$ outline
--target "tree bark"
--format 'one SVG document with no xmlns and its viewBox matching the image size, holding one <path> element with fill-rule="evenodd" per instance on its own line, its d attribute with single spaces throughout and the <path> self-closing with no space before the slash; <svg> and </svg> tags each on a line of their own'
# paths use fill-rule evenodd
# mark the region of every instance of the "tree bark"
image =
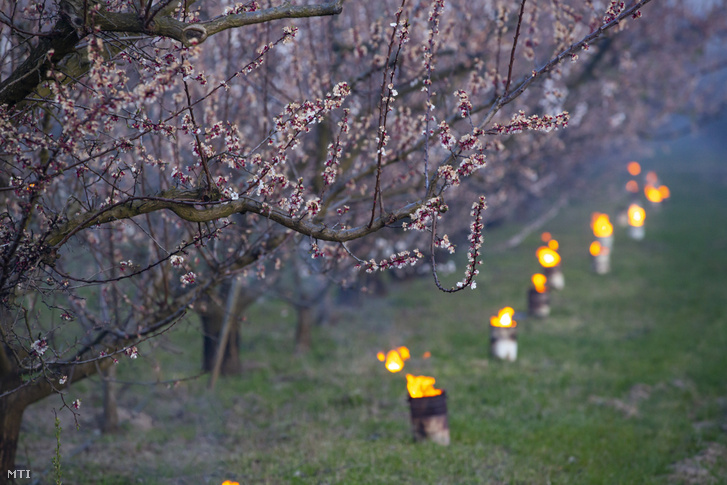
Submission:
<svg viewBox="0 0 727 485">
<path fill-rule="evenodd" d="M 297 323 L 295 337 L 295 345 L 297 353 L 304 353 L 310 350 L 312 341 L 312 330 L 314 323 L 314 307 L 307 305 L 296 305 L 297 315 Z"/>
<path fill-rule="evenodd" d="M 101 418 L 101 430 L 105 433 L 112 433 L 117 431 L 119 422 L 116 395 L 116 384 L 114 380 L 116 376 L 116 366 L 111 366 L 106 371 L 101 373 L 103 378 L 102 382 L 103 390 L 103 414 Z"/>
<path fill-rule="evenodd" d="M 17 447 L 19 438 L 22 419 L 24 411 L 28 404 L 23 402 L 15 392 L 0 398 L 0 485 L 11 483 L 7 476 L 8 471 L 16 470 L 15 464 Z M 12 379 L 16 382 L 4 382 L 0 385 L 0 389 L 5 389 L 17 387 L 20 383 L 20 379 Z"/>
<path fill-rule="evenodd" d="M 224 317 L 224 308 L 214 305 L 213 308 L 201 314 L 203 337 L 203 358 L 202 367 L 205 372 L 212 372 L 214 368 L 218 345 L 220 339 Z M 241 364 L 239 356 L 239 323 L 236 318 L 231 324 L 226 344 L 224 350 L 224 354 L 222 364 L 220 370 L 220 375 L 232 375 L 241 372 Z"/>
<path fill-rule="evenodd" d="M 196 308 L 201 318 L 203 337 L 203 356 L 202 369 L 206 372 L 213 372 L 218 348 L 221 338 L 227 310 L 228 297 L 232 284 L 226 283 L 217 287 L 217 291 L 212 295 L 207 297 L 203 303 Z M 256 301 L 257 295 L 251 292 L 240 292 L 230 306 L 230 325 L 224 350 L 224 354 L 220 370 L 220 375 L 230 375 L 239 374 L 242 369 L 239 353 L 240 344 L 239 321 L 245 310 Z"/>
</svg>

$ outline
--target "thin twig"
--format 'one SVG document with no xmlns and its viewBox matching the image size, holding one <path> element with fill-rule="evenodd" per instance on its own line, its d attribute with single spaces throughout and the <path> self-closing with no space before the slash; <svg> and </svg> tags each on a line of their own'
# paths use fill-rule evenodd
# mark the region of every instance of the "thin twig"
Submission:
<svg viewBox="0 0 727 485">
<path fill-rule="evenodd" d="M 524 11 L 526 0 L 522 0 L 515 34 L 511 51 L 510 60 L 508 70 L 508 74 L 505 88 L 504 93 L 504 97 L 509 93 L 509 89 L 512 77 L 512 72 L 517 44 L 520 32 Z"/>
</svg>

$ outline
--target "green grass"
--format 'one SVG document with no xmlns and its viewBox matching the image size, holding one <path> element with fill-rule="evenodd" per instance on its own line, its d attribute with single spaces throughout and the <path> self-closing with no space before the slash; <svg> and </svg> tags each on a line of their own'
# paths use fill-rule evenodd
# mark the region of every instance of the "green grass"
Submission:
<svg viewBox="0 0 727 485">
<path fill-rule="evenodd" d="M 727 483 L 727 170 L 709 152 L 698 161 L 679 144 L 670 153 L 644 165 L 655 169 L 672 190 L 672 199 L 659 211 L 647 210 L 647 239 L 634 242 L 617 226 L 611 274 L 598 276 L 589 271 L 589 213 L 598 210 L 614 215 L 624 206 L 618 189 L 603 187 L 574 202 L 546 227 L 561 242 L 566 288 L 552 296 L 553 315 L 546 319 L 519 319 L 519 357 L 515 363 L 499 362 L 488 356 L 488 317 L 507 304 L 524 313 L 530 275 L 538 269 L 534 254 L 540 234 L 534 234 L 516 249 L 497 253 L 486 250 L 477 289 L 444 296 L 427 279 L 394 286 L 386 298 L 371 299 L 359 308 L 339 309 L 335 325 L 316 328 L 313 351 L 301 356 L 293 354 L 294 315 L 281 302 L 267 301 L 252 308 L 242 329 L 244 372 L 240 377 L 222 379 L 213 393 L 206 390 L 206 377 L 174 386 L 120 386 L 120 406 L 149 414 L 155 420 L 152 429 L 138 429 L 128 422 L 118 435 L 100 436 L 93 433 L 101 387 L 93 381 L 74 386 L 67 398 L 83 397 L 80 431 L 64 422 L 63 472 L 67 483 L 219 484 L 227 478 L 243 483 L 342 484 L 614 484 Z M 405 371 L 436 376 L 437 386 L 447 390 L 451 446 L 411 442 L 404 376 L 389 374 L 375 357 L 377 351 L 405 344 L 413 351 Z M 201 344 L 196 323 L 187 321 L 158 342 L 141 347 L 142 358 L 119 365 L 119 379 L 148 381 L 173 379 L 198 372 Z M 39 475 L 50 468 L 53 441 L 51 408 L 61 406 L 53 397 L 27 411 L 20 457 L 27 457 Z M 507 234 L 486 233 L 485 247 L 495 247 Z M 675 464 L 700 463 L 691 469 L 697 481 L 673 468 Z M 432 359 L 421 359 L 423 351 L 431 351 Z"/>
</svg>

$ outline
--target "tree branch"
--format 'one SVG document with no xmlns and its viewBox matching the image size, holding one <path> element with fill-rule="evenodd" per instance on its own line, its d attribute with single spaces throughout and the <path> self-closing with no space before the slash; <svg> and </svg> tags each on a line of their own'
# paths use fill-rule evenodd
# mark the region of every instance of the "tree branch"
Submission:
<svg viewBox="0 0 727 485">
<path fill-rule="evenodd" d="M 84 21 L 81 17 L 85 15 L 77 11 L 80 7 L 70 0 L 61 3 L 68 6 L 64 9 L 68 14 L 60 16 L 51 33 L 41 38 L 26 60 L 6 79 L 0 83 L 0 105 L 13 106 L 22 101 L 36 89 L 46 79 L 46 73 L 63 60 L 64 57 L 75 52 L 77 42 L 93 31 L 134 33 L 174 39 L 188 46 L 201 43 L 210 36 L 228 29 L 286 18 L 299 18 L 336 15 L 342 11 L 343 0 L 338 0 L 317 5 L 285 5 L 258 11 L 224 16 L 194 24 L 188 24 L 165 15 L 159 14 L 149 21 L 135 13 L 123 13 L 109 12 L 102 10 L 92 17 L 86 13 Z"/>
<path fill-rule="evenodd" d="M 268 205 L 253 199 L 244 198 L 226 201 L 211 201 L 200 191 L 170 189 L 155 196 L 131 198 L 94 212 L 80 215 L 71 219 L 51 232 L 46 239 L 46 244 L 56 250 L 70 239 L 73 235 L 82 230 L 94 226 L 167 209 L 186 221 L 198 223 L 208 222 L 229 216 L 236 213 L 255 213 L 265 217 L 291 230 L 322 240 L 337 242 L 344 242 L 360 238 L 411 215 L 421 205 L 421 201 L 408 204 L 390 213 L 382 215 L 371 223 L 348 229 L 332 229 L 323 224 L 289 215 L 285 212 L 274 209 Z"/>
</svg>

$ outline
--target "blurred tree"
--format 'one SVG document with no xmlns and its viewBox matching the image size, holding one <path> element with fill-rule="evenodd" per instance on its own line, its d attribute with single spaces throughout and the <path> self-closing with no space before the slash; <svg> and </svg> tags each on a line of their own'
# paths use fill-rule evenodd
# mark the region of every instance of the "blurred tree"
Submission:
<svg viewBox="0 0 727 485">
<path fill-rule="evenodd" d="M 436 284 L 446 292 L 475 287 L 487 195 L 492 210 L 506 213 L 526 196 L 540 194 L 604 147 L 623 146 L 673 111 L 688 107 L 699 116 L 724 104 L 724 94 L 698 81 L 706 71 L 723 67 L 724 16 L 709 15 L 719 2 L 677 1 L 645 7 L 649 0 L 627 2 L 503 0 L 324 2 L 231 3 L 225 0 L 0 0 L 0 359 L 0 463 L 12 470 L 23 409 L 55 392 L 73 412 L 71 384 L 138 353 L 136 344 L 165 332 L 194 308 L 223 295 L 215 289 L 232 278 L 240 279 L 243 290 L 258 286 L 267 273 L 293 265 L 299 248 L 330 267 L 352 260 L 365 271 L 405 267 L 428 255 Z M 444 229 L 457 233 L 467 227 L 468 265 L 458 286 L 443 289 L 436 276 L 434 252 L 455 250 Z M 367 257 L 370 236 L 404 240 L 411 231 L 420 231 L 422 248 L 409 247 L 379 261 Z"/>
</svg>

